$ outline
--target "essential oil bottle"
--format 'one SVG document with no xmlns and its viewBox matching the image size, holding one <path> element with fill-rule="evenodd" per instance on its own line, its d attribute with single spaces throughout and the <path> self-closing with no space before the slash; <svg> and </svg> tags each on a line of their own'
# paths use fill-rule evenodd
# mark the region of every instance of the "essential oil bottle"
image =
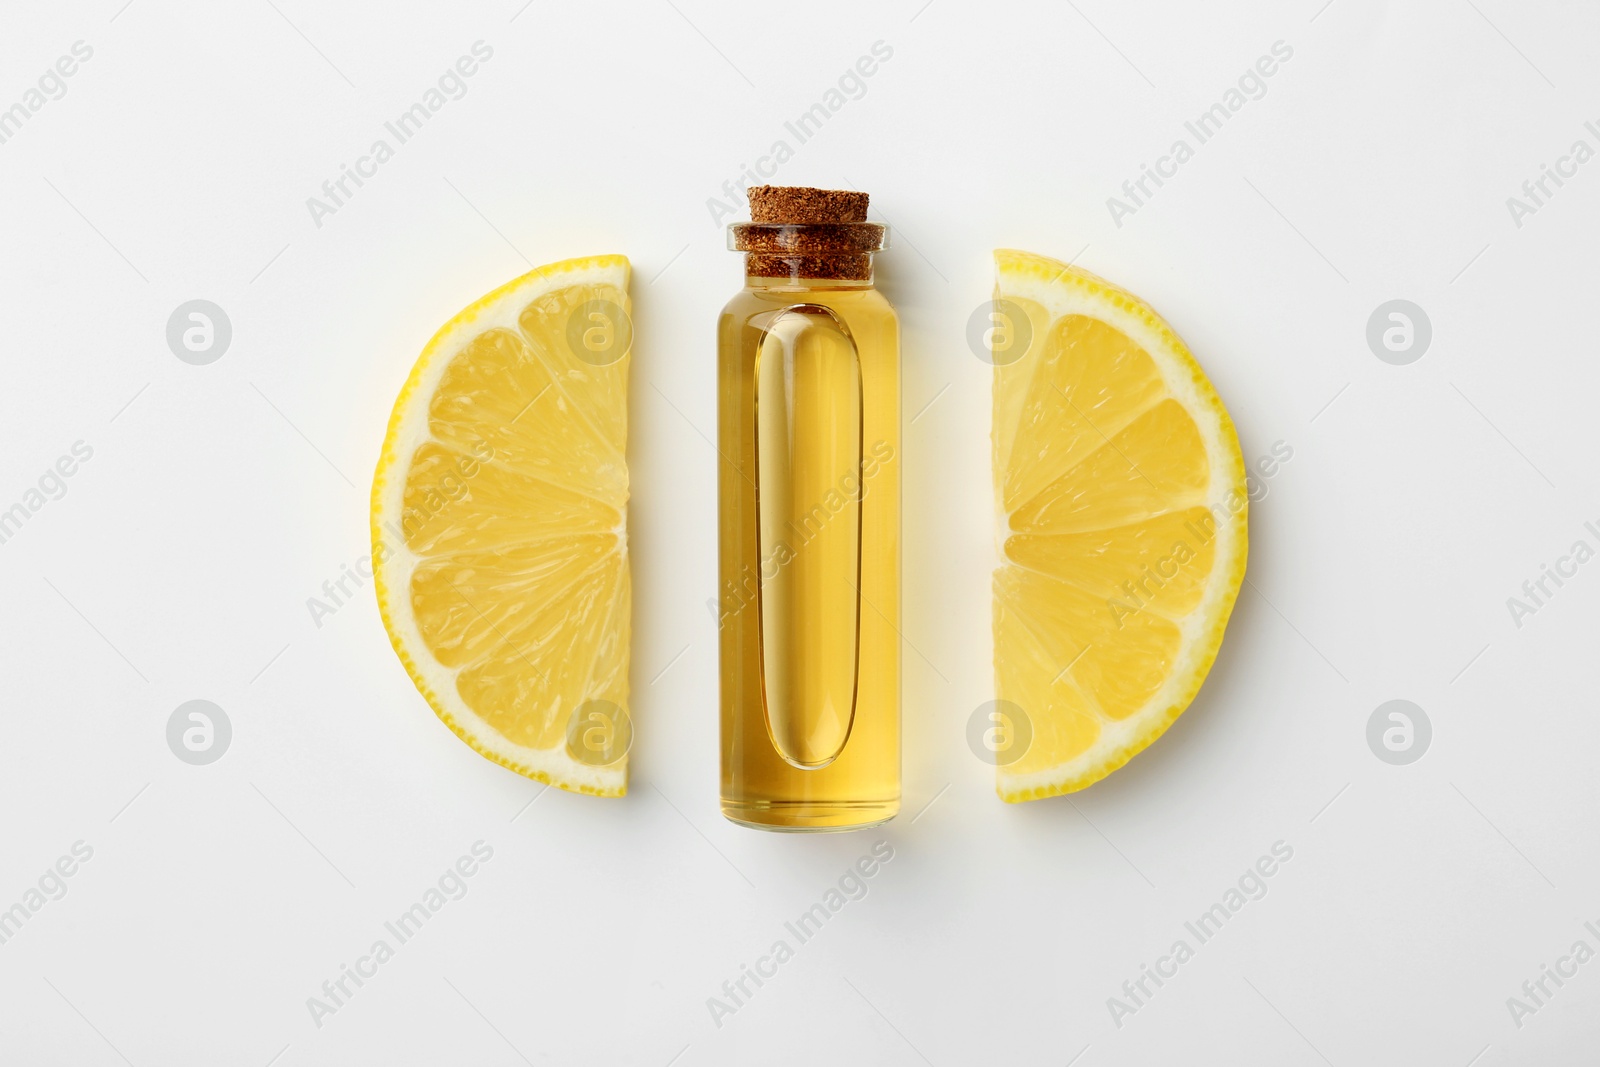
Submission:
<svg viewBox="0 0 1600 1067">
<path fill-rule="evenodd" d="M 752 222 L 730 225 L 729 247 L 744 257 L 745 288 L 724 307 L 719 324 L 719 596 L 722 813 L 748 827 L 785 831 L 847 830 L 882 823 L 897 814 L 900 802 L 900 378 L 898 323 L 893 309 L 873 285 L 873 257 L 887 247 L 887 227 L 866 221 L 866 193 L 764 186 L 749 189 Z"/>
</svg>

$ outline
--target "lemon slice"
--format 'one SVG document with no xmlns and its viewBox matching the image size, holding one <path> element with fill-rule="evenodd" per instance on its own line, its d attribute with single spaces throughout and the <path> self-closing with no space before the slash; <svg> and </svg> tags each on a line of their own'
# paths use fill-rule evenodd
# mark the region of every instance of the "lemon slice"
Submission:
<svg viewBox="0 0 1600 1067">
<path fill-rule="evenodd" d="M 519 773 L 576 792 L 613 796 L 625 793 L 631 585 L 626 534 L 628 475 L 625 461 L 630 329 L 629 264 L 621 255 L 563 261 L 536 269 L 476 301 L 441 328 L 422 352 L 395 404 L 374 479 L 371 518 L 377 598 L 391 642 L 415 684 L 445 724 L 480 754 Z"/>
<path fill-rule="evenodd" d="M 997 755 L 999 794 L 1009 802 L 1076 792 L 1111 773 L 1154 741 L 1192 701 L 1215 658 L 1245 571 L 1247 495 L 1244 464 L 1233 425 L 1214 389 L 1179 337 L 1141 300 L 1089 273 L 1039 255 L 998 250 L 996 309 L 1010 319 L 1009 334 L 990 334 L 995 364 L 992 438 L 1001 561 L 993 576 L 993 621 L 997 706 L 1011 729 Z"/>
</svg>

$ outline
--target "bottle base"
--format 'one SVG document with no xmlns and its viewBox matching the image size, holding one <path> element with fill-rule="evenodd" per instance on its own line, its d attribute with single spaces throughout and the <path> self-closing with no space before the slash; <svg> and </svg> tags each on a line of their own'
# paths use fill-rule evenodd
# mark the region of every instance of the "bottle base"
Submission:
<svg viewBox="0 0 1600 1067">
<path fill-rule="evenodd" d="M 891 801 L 861 802 L 765 801 L 734 802 L 724 799 L 721 806 L 724 817 L 740 826 L 774 832 L 803 833 L 846 832 L 874 827 L 892 820 L 899 812 L 899 798 Z"/>
</svg>

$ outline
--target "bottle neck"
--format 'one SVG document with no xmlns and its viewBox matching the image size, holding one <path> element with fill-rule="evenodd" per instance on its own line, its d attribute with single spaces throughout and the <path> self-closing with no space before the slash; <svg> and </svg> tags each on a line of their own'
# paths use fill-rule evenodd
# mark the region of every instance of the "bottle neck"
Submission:
<svg viewBox="0 0 1600 1067">
<path fill-rule="evenodd" d="M 754 291 L 793 292 L 853 290 L 869 290 L 875 287 L 870 269 L 865 278 L 853 278 L 753 275 L 746 271 L 744 280 L 745 288 Z"/>
<path fill-rule="evenodd" d="M 873 262 L 875 254 L 887 247 L 887 228 L 882 224 L 862 222 L 836 223 L 751 223 L 733 223 L 729 228 L 729 248 L 743 254 L 747 289 L 788 291 L 872 289 L 873 283 Z"/>
</svg>

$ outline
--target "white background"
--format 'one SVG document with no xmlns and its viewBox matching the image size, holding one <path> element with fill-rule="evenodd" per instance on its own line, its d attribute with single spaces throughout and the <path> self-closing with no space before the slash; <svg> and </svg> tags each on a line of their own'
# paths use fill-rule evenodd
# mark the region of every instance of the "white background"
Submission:
<svg viewBox="0 0 1600 1067">
<path fill-rule="evenodd" d="M 1519 1028 L 1505 1002 L 1600 920 L 1595 642 L 1600 563 L 1589 563 L 1519 628 L 1505 602 L 1600 520 L 1593 409 L 1599 383 L 1593 326 L 1600 163 L 1592 161 L 1518 228 L 1505 202 L 1600 119 L 1599 13 L 1579 5 L 1476 0 L 1188 4 L 732 2 L 360 4 L 100 0 L 9 8 L 0 38 L 0 108 L 13 104 L 80 39 L 94 55 L 0 150 L 4 348 L 0 510 L 17 502 L 80 439 L 94 455 L 1 549 L 0 909 L 17 902 L 80 839 L 94 854 L 0 951 L 0 1060 L 8 1064 L 845 1063 L 1568 1064 L 1593 1061 L 1600 1032 L 1600 962 L 1590 962 Z M 880 832 L 801 839 L 727 825 L 716 808 L 713 320 L 740 277 L 706 202 L 782 137 L 796 149 L 777 181 L 865 188 L 897 239 L 879 274 L 905 325 L 905 814 Z M 431 331 L 472 299 L 535 264 L 607 251 L 632 257 L 637 331 L 632 398 L 635 746 L 631 795 L 611 802 L 550 791 L 485 762 L 452 737 L 417 696 L 387 644 L 368 585 L 318 627 L 306 602 L 367 552 L 367 491 L 393 397 Z M 1075 798 L 1004 806 L 963 739 L 968 715 L 990 696 L 988 374 L 963 339 L 969 313 L 987 297 L 996 245 L 1070 258 L 1144 295 L 1187 339 L 1232 411 L 1247 458 L 1294 449 L 1252 510 L 1250 573 L 1210 682 L 1173 730 L 1125 769 Z M 495 853 L 454 900 L 320 1028 L 306 1004 L 479 839 Z M 396 157 L 318 228 L 305 204 L 480 39 L 494 56 Z M 706 1005 L 881 837 L 896 858 L 720 1028 Z M 1117 227 L 1105 204 L 1280 39 L 1294 56 L 1148 203 Z M 1115 1024 L 1108 1003 L 1280 839 L 1294 858 L 1135 1014 Z M 1419 763 L 1387 766 L 1364 739 L 1372 709 L 1400 697 L 1426 709 L 1435 737 Z M 187 766 L 164 740 L 172 710 L 197 697 L 226 709 L 234 739 L 219 763 Z M 1411 366 L 1381 363 L 1364 341 L 1368 315 L 1394 297 L 1426 309 L 1434 340 Z M 168 314 L 195 297 L 225 308 L 234 339 L 217 363 L 191 367 L 166 346 Z M 810 142 L 796 146 L 784 129 L 880 39 L 894 54 Z"/>
</svg>

